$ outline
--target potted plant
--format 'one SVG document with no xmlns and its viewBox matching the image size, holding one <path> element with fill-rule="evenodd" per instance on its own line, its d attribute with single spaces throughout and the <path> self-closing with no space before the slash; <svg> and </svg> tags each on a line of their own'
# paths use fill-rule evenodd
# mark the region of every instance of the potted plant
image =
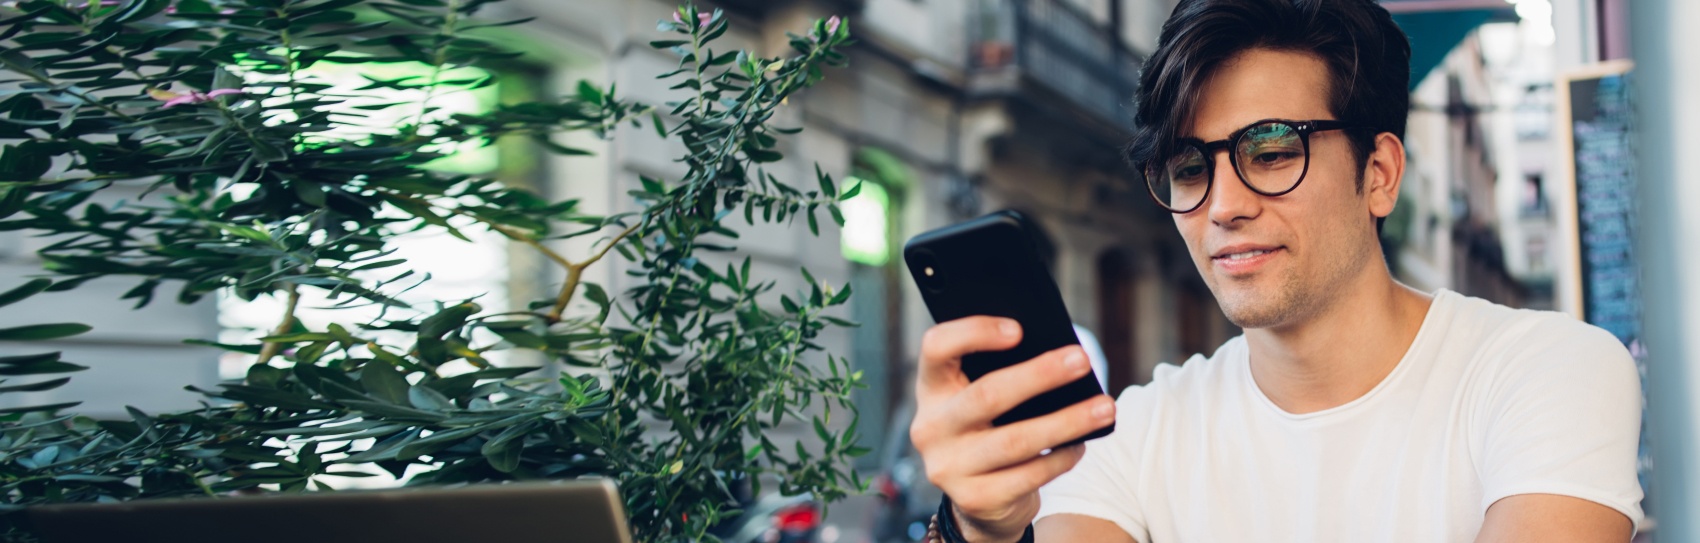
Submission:
<svg viewBox="0 0 1700 543">
<path fill-rule="evenodd" d="M 221 291 L 242 300 L 283 299 L 271 333 L 252 342 L 210 345 L 254 358 L 245 378 L 207 391 L 203 408 L 175 413 L 131 412 L 130 420 L 96 420 L 70 414 L 71 404 L 21 407 L 0 412 L 0 530 L 18 530 L 16 512 L 29 505 L 248 492 L 330 490 L 324 478 L 387 472 L 411 485 L 606 475 L 619 481 L 635 535 L 646 541 L 698 540 L 730 511 L 730 480 L 777 479 L 781 491 L 832 500 L 862 486 L 846 462 L 856 454 L 852 371 L 815 342 L 825 328 L 850 324 L 825 314 L 851 295 L 801 272 L 807 289 L 779 294 L 772 278 L 754 277 L 749 260 L 711 267 L 705 254 L 733 250 L 737 222 L 816 225 L 856 192 L 817 170 L 811 187 L 796 188 L 765 172 L 778 159 L 777 140 L 798 130 L 773 124 L 775 112 L 842 58 L 849 28 L 834 17 L 793 36 L 788 58 L 712 49 L 729 24 L 723 14 L 687 6 L 660 18 L 656 47 L 678 55 L 678 70 L 659 76 L 687 95 L 679 101 L 651 106 L 623 100 L 611 89 L 582 83 L 565 97 L 498 104 L 484 112 L 448 112 L 436 100 L 491 84 L 495 76 L 462 77 L 465 67 L 489 66 L 519 56 L 486 29 L 526 22 L 479 19 L 487 0 L 26 0 L 0 4 L 0 64 L 10 82 L 0 95 L 0 227 L 53 237 L 39 252 L 46 274 L 0 295 L 0 305 L 115 275 L 134 279 L 127 301 L 189 303 Z M 557 142 L 562 131 L 611 136 L 626 122 L 683 143 L 685 176 L 641 181 L 634 212 L 597 216 L 497 179 L 436 167 L 456 150 L 517 142 L 568 155 L 584 153 Z M 432 232 L 462 237 L 481 230 L 537 253 L 564 277 L 553 294 L 517 310 L 462 299 L 406 303 L 398 295 L 427 276 L 392 254 L 399 239 Z M 422 94 L 421 101 L 361 103 L 315 75 L 315 66 L 374 68 L 400 63 L 423 67 L 419 77 L 368 77 L 368 88 Z M 379 318 L 309 326 L 296 315 L 303 296 L 382 307 Z M 53 375 L 82 368 L 50 353 L 0 358 L 0 376 Z M 87 326 L 59 323 L 0 330 L 0 340 L 46 339 L 82 333 Z M 586 279 L 586 269 L 617 265 L 637 281 L 616 293 Z M 819 444 L 775 443 L 769 430 L 796 419 L 815 429 Z M 528 353 L 546 366 L 514 367 L 491 362 L 497 352 Z M 104 191 L 140 187 L 146 196 L 118 204 L 101 202 Z M 0 393 L 51 389 L 67 377 L 0 386 Z M 583 255 L 561 251 L 561 240 L 590 240 Z M 373 130 L 378 117 L 403 120 Z"/>
</svg>

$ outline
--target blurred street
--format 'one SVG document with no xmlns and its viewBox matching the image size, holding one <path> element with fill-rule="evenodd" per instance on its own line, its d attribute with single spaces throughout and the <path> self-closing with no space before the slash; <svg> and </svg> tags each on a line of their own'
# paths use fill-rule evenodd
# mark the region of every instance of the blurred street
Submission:
<svg viewBox="0 0 1700 543">
<path fill-rule="evenodd" d="M 863 326 L 830 329 L 819 343 L 858 369 L 868 387 L 857 391 L 860 445 L 872 450 L 854 465 L 869 492 L 831 505 L 824 517 L 778 518 L 766 537 L 778 542 L 785 521 L 809 528 L 819 543 L 917 542 L 939 500 L 907 440 L 920 335 L 933 323 L 903 265 L 900 249 L 915 234 L 1001 209 L 1018 209 L 1041 226 L 1044 255 L 1082 338 L 1098 347 L 1096 362 L 1111 393 L 1148 383 L 1160 364 L 1179 364 L 1240 334 L 1205 288 L 1169 213 L 1157 206 L 1123 156 L 1132 126 L 1132 89 L 1176 0 L 699 0 L 732 20 L 725 44 L 779 56 L 789 50 L 787 32 L 836 14 L 850 25 L 849 67 L 826 71 L 822 82 L 778 110 L 778 124 L 803 129 L 780 143 L 787 156 L 766 171 L 796 186 L 813 186 L 814 167 L 862 190 L 843 204 L 844 225 L 821 223 L 818 239 L 801 225 L 741 227 L 737 252 L 704 258 L 714 270 L 750 256 L 758 275 L 779 279 L 779 293 L 808 288 L 793 271 L 806 267 L 821 283 L 852 286 L 855 296 L 837 316 Z M 1648 404 L 1642 431 L 1641 476 L 1649 519 L 1635 541 L 1700 542 L 1700 336 L 1700 251 L 1700 173 L 1682 160 L 1700 148 L 1700 31 L 1700 2 L 1680 0 L 1380 0 L 1412 38 L 1413 67 L 1404 190 L 1382 233 L 1382 249 L 1396 279 L 1423 292 L 1445 289 L 1515 307 L 1564 312 L 1610 331 L 1628 346 L 1640 365 Z M 102 280 L 60 297 L 31 299 L 0 315 L 0 327 L 61 320 L 89 323 L 94 331 L 50 346 L 93 368 L 60 389 L 16 395 L 21 403 L 85 400 L 79 410 L 94 417 L 126 417 L 125 405 L 152 411 L 193 408 L 199 398 L 183 386 L 209 387 L 244 376 L 252 359 L 181 342 L 186 337 L 237 343 L 265 335 L 282 299 L 220 297 L 191 305 L 157 304 L 133 312 L 118 300 L 130 283 Z M 455 111 L 485 111 L 514 96 L 570 92 L 580 80 L 617 87 L 623 97 L 659 106 L 682 96 L 654 78 L 679 63 L 672 53 L 646 46 L 678 4 L 663 0 L 508 0 L 490 6 L 490 19 L 537 17 L 536 22 L 501 30 L 528 55 L 500 68 L 501 84 L 453 97 Z M 595 154 L 564 156 L 491 149 L 454 154 L 446 167 L 522 182 L 553 198 L 578 198 L 580 212 L 608 215 L 636 210 L 629 194 L 647 177 L 672 180 L 683 172 L 684 142 L 623 125 L 603 139 L 577 133 L 559 143 Z M 547 295 L 563 279 L 491 235 L 465 242 L 443 236 L 411 240 L 398 255 L 443 281 L 409 295 L 424 299 L 483 297 L 487 307 L 518 306 Z M 40 272 L 42 239 L 0 231 L 0 284 L 14 284 Z M 604 265 L 587 270 L 585 279 L 620 293 L 642 279 Z M 780 445 L 819 442 L 813 429 L 800 423 L 770 435 Z M 325 77 L 360 86 L 360 75 L 323 67 Z M 302 311 L 304 323 L 329 322 L 328 309 Z M 571 240 L 556 248 L 582 253 L 589 240 Z M 497 365 L 542 361 L 495 359 Z"/>
</svg>

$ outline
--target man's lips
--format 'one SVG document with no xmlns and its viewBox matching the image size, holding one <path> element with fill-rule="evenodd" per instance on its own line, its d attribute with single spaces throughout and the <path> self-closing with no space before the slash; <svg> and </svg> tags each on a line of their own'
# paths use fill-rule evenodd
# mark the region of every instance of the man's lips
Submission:
<svg viewBox="0 0 1700 543">
<path fill-rule="evenodd" d="M 1231 260 L 1252 258 L 1284 248 L 1284 246 L 1270 245 L 1239 244 L 1220 249 L 1212 254 L 1212 260 Z"/>
<path fill-rule="evenodd" d="M 1285 246 L 1255 245 L 1235 245 L 1217 251 L 1211 258 L 1216 269 L 1229 276 L 1247 276 L 1253 273 L 1272 260 L 1285 252 Z"/>
</svg>

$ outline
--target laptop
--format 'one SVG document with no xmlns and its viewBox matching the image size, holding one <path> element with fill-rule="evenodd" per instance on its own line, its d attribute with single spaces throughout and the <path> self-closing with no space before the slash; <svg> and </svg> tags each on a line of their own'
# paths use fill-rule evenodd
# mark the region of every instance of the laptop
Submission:
<svg viewBox="0 0 1700 543">
<path fill-rule="evenodd" d="M 617 487 L 609 480 L 575 480 L 370 491 L 349 491 L 243 497 L 145 500 L 108 504 L 67 504 L 29 508 L 29 516 L 44 543 L 172 542 L 177 543 L 338 543 L 403 542 L 414 543 L 496 541 L 507 543 L 632 543 Z"/>
</svg>

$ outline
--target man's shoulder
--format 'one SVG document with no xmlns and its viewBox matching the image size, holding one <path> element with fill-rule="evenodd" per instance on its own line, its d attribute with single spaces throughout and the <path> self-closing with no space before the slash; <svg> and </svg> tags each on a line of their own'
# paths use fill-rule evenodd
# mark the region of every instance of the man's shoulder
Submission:
<svg viewBox="0 0 1700 543">
<path fill-rule="evenodd" d="M 1177 402 L 1184 403 L 1192 400 L 1217 398 L 1232 387 L 1238 372 L 1244 371 L 1243 367 L 1247 362 L 1247 354 L 1243 336 L 1238 336 L 1227 341 L 1208 357 L 1201 354 L 1195 354 L 1181 364 L 1160 363 L 1154 368 L 1151 383 L 1133 386 L 1123 390 L 1118 398 L 1118 409 L 1154 410 L 1163 405 Z"/>
<path fill-rule="evenodd" d="M 1459 355 L 1458 349 L 1474 350 L 1465 357 L 1476 361 L 1486 377 L 1513 378 L 1557 371 L 1568 373 L 1593 373 L 1633 362 L 1627 349 L 1615 336 L 1605 330 L 1560 312 L 1512 308 L 1485 300 L 1444 292 L 1455 298 L 1448 318 L 1445 350 Z"/>
</svg>

